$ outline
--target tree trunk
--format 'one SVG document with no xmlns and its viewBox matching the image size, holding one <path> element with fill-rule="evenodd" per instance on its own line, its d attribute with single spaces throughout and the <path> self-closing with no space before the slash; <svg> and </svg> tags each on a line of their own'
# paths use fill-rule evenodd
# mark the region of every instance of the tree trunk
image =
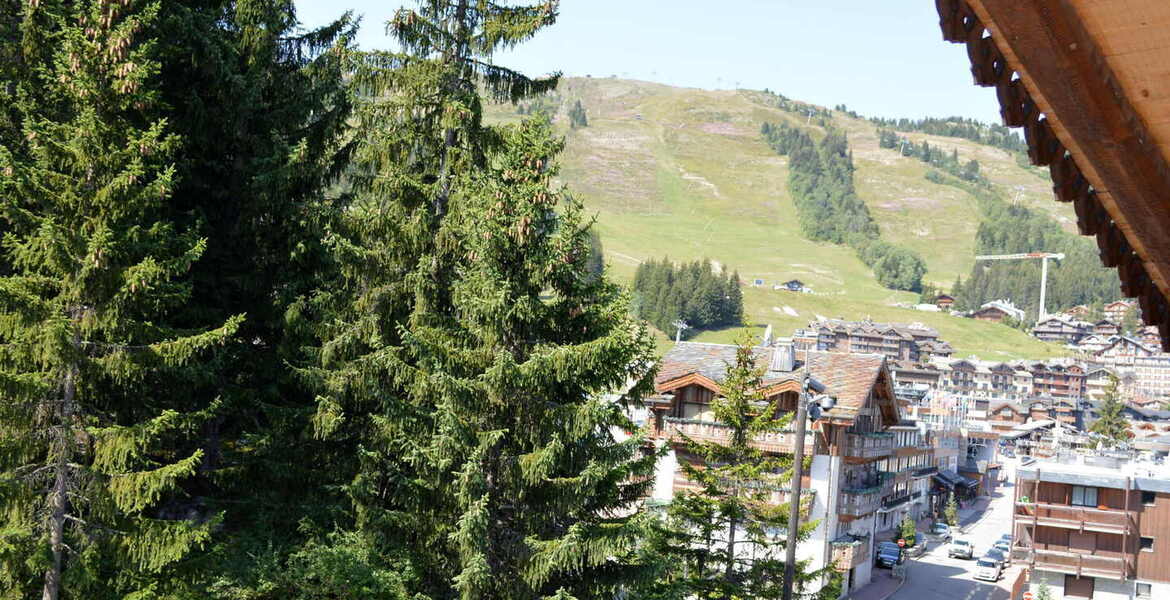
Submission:
<svg viewBox="0 0 1170 600">
<path fill-rule="evenodd" d="M 72 425 L 75 413 L 76 391 L 76 377 L 79 371 L 75 354 L 66 372 L 63 384 L 62 399 L 58 409 L 58 422 L 50 430 L 53 459 L 55 463 L 55 477 L 53 486 L 49 493 L 48 503 L 51 509 L 49 528 L 49 538 L 52 556 L 52 561 L 45 574 L 42 600 L 59 600 L 64 552 L 64 532 L 68 503 L 69 465 Z M 79 334 L 75 327 L 73 338 L 73 352 L 77 351 L 80 345 Z"/>
<path fill-rule="evenodd" d="M 453 48 L 449 50 L 446 59 L 448 63 L 455 63 L 457 71 L 453 81 L 448 81 L 448 93 L 457 92 L 462 85 L 462 68 L 468 57 L 468 38 L 470 34 L 466 25 L 468 7 L 468 0 L 460 0 L 456 10 L 455 17 L 456 37 Z M 449 128 L 444 130 L 444 139 L 440 157 L 439 190 L 433 203 L 433 211 L 437 220 L 444 216 L 450 194 L 449 156 L 451 149 L 455 147 L 458 141 L 458 135 L 456 130 Z"/>
</svg>

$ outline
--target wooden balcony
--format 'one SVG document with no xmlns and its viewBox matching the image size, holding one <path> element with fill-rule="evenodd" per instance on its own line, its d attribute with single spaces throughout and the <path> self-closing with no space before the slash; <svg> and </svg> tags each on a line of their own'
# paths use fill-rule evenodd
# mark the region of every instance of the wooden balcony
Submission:
<svg viewBox="0 0 1170 600">
<path fill-rule="evenodd" d="M 848 433 L 846 437 L 843 450 L 846 457 L 868 459 L 886 457 L 892 453 L 895 445 L 895 440 L 892 434 L 864 434 Z"/>
<path fill-rule="evenodd" d="M 858 489 L 850 488 L 843 490 L 839 497 L 838 514 L 847 516 L 860 517 L 873 513 L 881 507 L 881 493 L 882 487 L 875 487 Z"/>
<path fill-rule="evenodd" d="M 665 417 L 662 421 L 662 428 L 652 432 L 653 437 L 664 438 L 674 442 L 684 442 L 686 437 L 698 442 L 708 442 L 725 444 L 730 440 L 731 428 L 719 423 Z M 753 447 L 766 452 L 783 453 L 794 453 L 795 432 L 772 432 L 756 436 L 751 443 Z M 806 433 L 804 448 L 807 455 L 814 450 L 812 433 Z"/>
<path fill-rule="evenodd" d="M 1056 527 L 1081 531 L 1089 531 L 1120 534 L 1136 534 L 1137 528 L 1132 513 L 1122 510 L 1106 510 L 1088 507 L 1052 504 L 1016 502 L 1015 514 L 1018 522 L 1027 523 L 1032 522 L 1039 526 Z"/>
<path fill-rule="evenodd" d="M 869 539 L 856 540 L 849 538 L 831 542 L 833 551 L 832 560 L 834 569 L 843 572 L 866 563 L 869 557 L 868 549 L 869 545 Z"/>
<path fill-rule="evenodd" d="M 1013 559 L 1020 559 L 1029 563 L 1033 568 L 1082 576 L 1089 576 L 1120 580 L 1124 580 L 1132 574 L 1133 570 L 1129 558 L 1121 556 L 1114 557 L 1049 550 L 1042 550 L 1027 548 L 1018 548 L 1013 551 Z"/>
</svg>

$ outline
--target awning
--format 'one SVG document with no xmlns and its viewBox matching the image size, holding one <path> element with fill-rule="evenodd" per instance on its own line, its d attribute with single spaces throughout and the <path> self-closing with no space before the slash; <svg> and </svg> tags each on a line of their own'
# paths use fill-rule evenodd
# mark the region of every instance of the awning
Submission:
<svg viewBox="0 0 1170 600">
<path fill-rule="evenodd" d="M 948 488 L 952 488 L 957 484 L 961 483 L 962 477 L 954 473 L 953 471 L 940 469 L 937 473 L 932 476 L 933 480 Z"/>
<path fill-rule="evenodd" d="M 961 477 L 962 481 L 960 483 L 964 486 L 968 488 L 975 488 L 979 486 L 979 481 L 965 477 Z"/>
</svg>

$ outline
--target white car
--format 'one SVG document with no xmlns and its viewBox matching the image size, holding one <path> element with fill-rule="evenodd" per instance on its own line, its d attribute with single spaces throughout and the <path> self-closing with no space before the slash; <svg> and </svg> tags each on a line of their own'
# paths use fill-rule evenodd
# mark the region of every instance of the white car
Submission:
<svg viewBox="0 0 1170 600">
<path fill-rule="evenodd" d="M 963 539 L 953 539 L 948 546 L 948 556 L 954 558 L 960 558 L 969 559 L 974 557 L 974 546 L 970 541 Z"/>
<path fill-rule="evenodd" d="M 998 581 L 1002 571 L 1002 563 L 985 557 L 979 559 L 976 563 L 975 571 L 973 577 L 976 579 L 991 581 Z"/>
</svg>

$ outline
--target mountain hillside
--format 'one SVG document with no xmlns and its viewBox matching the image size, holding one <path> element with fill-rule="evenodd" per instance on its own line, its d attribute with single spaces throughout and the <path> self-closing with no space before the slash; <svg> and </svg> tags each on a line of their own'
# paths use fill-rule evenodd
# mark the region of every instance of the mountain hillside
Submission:
<svg viewBox="0 0 1170 600">
<path fill-rule="evenodd" d="M 765 121 L 806 125 L 805 117 L 775 108 L 768 94 L 751 91 L 708 91 L 617 79 L 567 78 L 555 94 L 533 106 L 489 106 L 489 120 L 508 121 L 523 118 L 519 113 L 542 108 L 552 113 L 566 134 L 567 147 L 562 159 L 562 179 L 596 214 L 610 273 L 628 283 L 640 261 L 667 256 L 678 261 L 708 258 L 739 273 L 744 282 L 745 322 L 758 330 L 771 323 L 783 334 L 819 316 L 921 323 L 937 328 L 961 355 L 973 354 L 987 358 L 1040 358 L 1064 353 L 1059 347 L 1042 343 L 1010 327 L 900 307 L 917 302 L 917 294 L 885 289 L 849 247 L 808 241 L 801 235 L 787 185 L 787 159 L 774 153 L 761 139 L 760 128 Z M 928 165 L 879 146 L 875 125 L 833 110 L 833 125 L 847 132 L 854 158 L 856 190 L 881 228 L 881 238 L 916 250 L 927 262 L 925 281 L 946 288 L 961 274 L 965 279 L 972 267 L 975 232 L 979 222 L 975 199 L 958 188 L 927 181 Z M 1053 201 L 1046 171 L 1020 165 L 1009 152 L 962 139 L 911 133 L 905 136 L 949 153 L 955 148 L 961 160 L 977 159 L 984 175 L 1017 202 L 1048 213 L 1068 230 L 1074 229 L 1072 209 Z M 775 291 L 771 286 L 794 278 L 802 280 L 814 293 Z M 568 113 L 578 100 L 586 113 L 588 126 L 570 129 Z M 732 341 L 738 328 L 698 333 L 698 341 Z M 749 285 L 759 278 L 764 286 Z"/>
</svg>

